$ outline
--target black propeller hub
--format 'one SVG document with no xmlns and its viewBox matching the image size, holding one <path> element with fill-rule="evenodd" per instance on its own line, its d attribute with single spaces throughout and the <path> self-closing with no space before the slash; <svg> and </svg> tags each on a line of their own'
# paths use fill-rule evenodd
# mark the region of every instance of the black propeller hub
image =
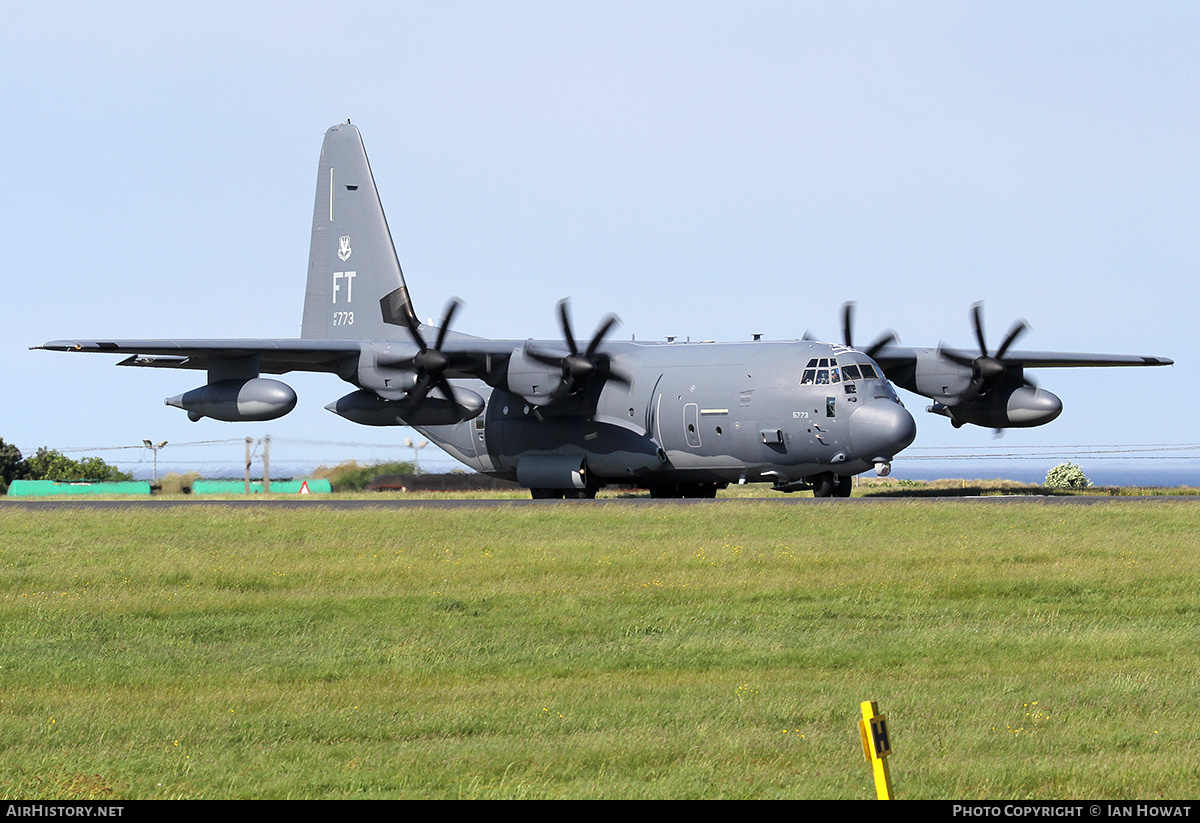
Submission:
<svg viewBox="0 0 1200 823">
<path fill-rule="evenodd" d="M 973 369 L 975 376 L 985 381 L 995 381 L 1004 375 L 1007 370 L 1004 364 L 996 358 L 987 356 L 982 356 L 977 358 L 973 362 Z"/>
<path fill-rule="evenodd" d="M 413 364 L 418 370 L 430 373 L 441 373 L 449 366 L 449 357 L 440 350 L 432 349 L 427 349 L 418 353 L 413 358 Z"/>
<path fill-rule="evenodd" d="M 577 381 L 582 381 L 591 377 L 597 371 L 597 365 L 594 360 L 584 355 L 575 354 L 567 357 L 565 361 L 566 371 Z"/>
</svg>

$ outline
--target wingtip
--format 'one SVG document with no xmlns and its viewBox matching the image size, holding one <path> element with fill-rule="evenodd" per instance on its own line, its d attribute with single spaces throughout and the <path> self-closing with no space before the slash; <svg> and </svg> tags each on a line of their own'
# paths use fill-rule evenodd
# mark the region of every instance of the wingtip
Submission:
<svg viewBox="0 0 1200 823">
<path fill-rule="evenodd" d="M 54 340 L 42 344 L 34 348 L 45 350 L 66 352 L 71 351 L 101 351 L 107 349 L 116 349 L 115 343 L 105 343 L 94 341 L 64 340 Z"/>
</svg>

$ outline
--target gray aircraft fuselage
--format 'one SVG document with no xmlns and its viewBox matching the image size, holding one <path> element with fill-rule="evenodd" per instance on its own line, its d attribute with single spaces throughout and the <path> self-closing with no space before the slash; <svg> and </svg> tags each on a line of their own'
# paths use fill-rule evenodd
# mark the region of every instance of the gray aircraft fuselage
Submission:
<svg viewBox="0 0 1200 823">
<path fill-rule="evenodd" d="M 571 471 L 585 467 L 584 482 L 629 483 L 700 490 L 730 483 L 771 482 L 780 487 L 853 475 L 886 464 L 915 438 L 915 423 L 876 364 L 863 353 L 840 346 L 808 341 L 724 343 L 643 343 L 614 341 L 605 345 L 613 369 L 629 377 L 628 384 L 609 382 L 545 407 L 504 389 L 475 385 L 476 390 L 487 395 L 486 409 L 478 417 L 453 426 L 418 427 L 420 431 L 456 458 L 480 472 L 525 482 L 522 464 L 528 461 Z M 552 349 L 558 341 L 545 341 L 535 345 Z M 842 379 L 849 366 L 854 379 Z"/>
</svg>

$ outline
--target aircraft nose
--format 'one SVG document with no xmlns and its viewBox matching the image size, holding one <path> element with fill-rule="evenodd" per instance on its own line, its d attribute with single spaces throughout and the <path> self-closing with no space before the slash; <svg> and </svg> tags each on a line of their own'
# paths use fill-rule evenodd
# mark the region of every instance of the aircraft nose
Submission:
<svg viewBox="0 0 1200 823">
<path fill-rule="evenodd" d="M 895 455 L 913 442 L 916 435 L 916 425 L 912 416 L 899 403 L 884 399 L 874 399 L 853 411 L 848 421 L 851 445 L 856 456 L 869 462 L 889 462 Z"/>
</svg>

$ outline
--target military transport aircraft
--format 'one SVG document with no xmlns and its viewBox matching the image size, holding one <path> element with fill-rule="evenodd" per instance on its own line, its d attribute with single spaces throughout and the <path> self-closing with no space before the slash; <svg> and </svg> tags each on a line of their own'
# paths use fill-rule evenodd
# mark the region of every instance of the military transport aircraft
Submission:
<svg viewBox="0 0 1200 823">
<path fill-rule="evenodd" d="M 683 343 L 608 340 L 617 318 L 608 316 L 587 340 L 576 339 L 566 301 L 557 304 L 562 340 L 488 340 L 450 331 L 459 302 L 450 301 L 439 326 L 421 324 L 411 303 L 359 131 L 347 121 L 325 134 L 318 172 L 302 330 L 300 339 L 160 340 L 61 340 L 36 349 L 130 354 L 119 365 L 205 370 L 206 384 L 164 401 L 187 412 L 191 420 L 264 421 L 286 415 L 298 401 L 290 385 L 260 376 L 297 370 L 333 373 L 357 388 L 325 408 L 358 424 L 413 427 L 471 469 L 522 483 L 537 498 L 591 497 L 605 484 L 642 484 L 656 497 L 710 497 L 730 483 L 769 482 L 780 492 L 811 490 L 820 497 L 849 496 L 852 476 L 873 468 L 885 475 L 892 459 L 915 439 L 915 422 L 894 391 L 893 383 L 935 401 L 927 410 L 949 417 L 956 427 L 966 423 L 999 429 L 1043 425 L 1063 409 L 1058 397 L 1031 384 L 1023 370 L 1033 367 L 1169 365 L 1172 360 L 1156 357 L 1009 351 L 1026 326 L 1017 323 L 993 352 L 986 343 L 979 305 L 972 310 L 979 350 L 901 347 L 889 333 L 862 350 L 852 344 L 851 304 L 845 306 L 841 344 L 810 340 Z"/>
</svg>

